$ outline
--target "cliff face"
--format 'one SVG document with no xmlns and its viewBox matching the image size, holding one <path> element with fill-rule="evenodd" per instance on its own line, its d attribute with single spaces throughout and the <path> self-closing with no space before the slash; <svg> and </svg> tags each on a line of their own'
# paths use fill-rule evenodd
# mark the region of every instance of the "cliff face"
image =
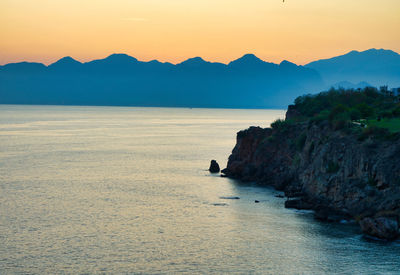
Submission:
<svg viewBox="0 0 400 275">
<path fill-rule="evenodd" d="M 355 219 L 366 234 L 385 239 L 396 239 L 399 235 L 400 201 L 400 140 L 378 140 L 370 138 L 360 141 L 355 134 L 332 130 L 328 123 L 317 124 L 306 122 L 302 123 L 286 124 L 282 129 L 264 129 L 257 127 L 252 127 L 237 134 L 237 143 L 230 156 L 227 167 L 223 172 L 226 176 L 247 181 L 253 181 L 274 186 L 276 189 L 285 191 L 286 196 L 295 198 L 286 202 L 286 206 L 301 209 L 315 209 L 317 218 L 335 221 L 343 219 Z M 293 110 L 289 109 L 288 118 L 293 114 Z"/>
</svg>

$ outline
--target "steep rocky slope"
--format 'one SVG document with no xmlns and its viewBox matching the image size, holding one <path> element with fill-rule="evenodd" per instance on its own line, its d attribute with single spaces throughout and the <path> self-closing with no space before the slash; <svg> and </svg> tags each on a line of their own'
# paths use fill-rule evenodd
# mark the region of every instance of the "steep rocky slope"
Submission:
<svg viewBox="0 0 400 275">
<path fill-rule="evenodd" d="M 320 123 L 307 121 L 294 123 L 284 123 L 281 127 L 264 129 L 257 127 L 252 127 L 237 134 L 237 142 L 228 161 L 227 168 L 222 171 L 226 176 L 247 181 L 256 181 L 262 184 L 272 185 L 279 190 L 284 190 L 286 195 L 290 200 L 286 201 L 286 207 L 315 210 L 317 218 L 326 220 L 337 221 L 344 219 L 355 219 L 366 234 L 383 239 L 397 239 L 399 235 L 400 201 L 400 139 L 396 136 L 389 139 L 381 139 L 371 136 L 361 140 L 358 135 L 340 130 L 333 130 L 327 121 Z M 287 113 L 287 121 L 297 114 L 293 105 Z"/>
</svg>

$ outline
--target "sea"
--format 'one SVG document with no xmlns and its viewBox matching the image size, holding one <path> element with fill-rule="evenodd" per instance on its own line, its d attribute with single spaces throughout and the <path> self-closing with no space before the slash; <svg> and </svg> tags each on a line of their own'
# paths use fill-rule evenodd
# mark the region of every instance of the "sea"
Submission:
<svg viewBox="0 0 400 275">
<path fill-rule="evenodd" d="M 0 105 L 0 274 L 400 274 L 400 243 L 371 240 L 364 237 L 355 223 L 331 223 L 316 221 L 311 211 L 300 211 L 284 208 L 284 198 L 275 197 L 281 193 L 269 187 L 229 179 L 208 172 L 210 161 L 215 158 L 223 169 L 236 141 L 236 133 L 251 126 L 268 127 L 275 119 L 284 118 L 284 110 L 259 110 L 60 106 Z"/>
</svg>

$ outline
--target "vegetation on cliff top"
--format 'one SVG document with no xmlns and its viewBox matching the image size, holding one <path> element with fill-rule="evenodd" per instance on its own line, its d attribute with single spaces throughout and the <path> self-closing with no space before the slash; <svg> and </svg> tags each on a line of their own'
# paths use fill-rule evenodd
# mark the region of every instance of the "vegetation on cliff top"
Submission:
<svg viewBox="0 0 400 275">
<path fill-rule="evenodd" d="M 392 137 L 400 132 L 400 95 L 396 94 L 385 86 L 379 89 L 372 87 L 367 87 L 363 89 L 334 89 L 314 95 L 306 95 L 296 98 L 294 106 L 289 106 L 290 115 L 284 120 L 278 120 L 271 124 L 271 128 L 282 130 L 287 126 L 296 122 L 323 123 L 329 122 L 329 125 L 335 130 L 344 130 L 358 134 L 361 140 L 369 136 L 385 138 Z"/>
</svg>

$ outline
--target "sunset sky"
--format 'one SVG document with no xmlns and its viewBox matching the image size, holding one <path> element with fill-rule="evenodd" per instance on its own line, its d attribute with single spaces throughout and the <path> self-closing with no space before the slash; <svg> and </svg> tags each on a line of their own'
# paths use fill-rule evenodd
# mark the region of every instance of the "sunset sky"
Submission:
<svg viewBox="0 0 400 275">
<path fill-rule="evenodd" d="M 400 52 L 400 0 L 284 0 L 236 0 L 0 0 L 0 64 L 23 61 L 34 61 L 48 64 L 64 56 L 71 56 L 80 61 L 103 58 L 112 53 L 126 53 L 144 61 L 155 59 L 177 63 L 194 56 L 200 56 L 209 61 L 228 62 L 241 56 L 246 53 L 253 53 L 266 61 L 279 62 L 286 59 L 299 64 L 304 64 L 315 59 L 326 58 L 345 53 L 351 50 L 365 50 L 371 48 L 384 48 Z"/>
</svg>

